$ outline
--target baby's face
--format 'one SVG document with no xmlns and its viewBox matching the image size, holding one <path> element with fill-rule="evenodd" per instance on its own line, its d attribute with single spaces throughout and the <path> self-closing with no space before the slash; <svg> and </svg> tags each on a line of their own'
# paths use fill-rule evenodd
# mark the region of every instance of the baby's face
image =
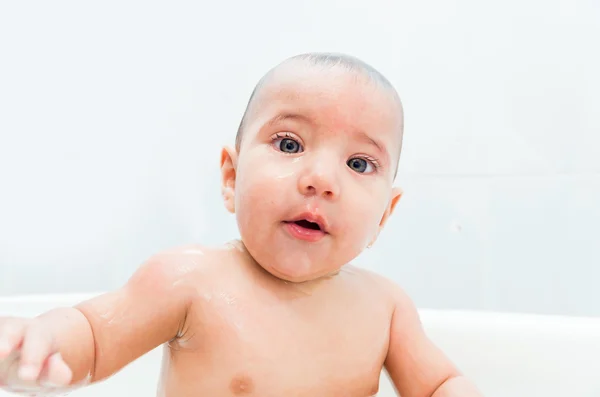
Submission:
<svg viewBox="0 0 600 397">
<path fill-rule="evenodd" d="M 279 70 L 260 91 L 248 115 L 239 154 L 230 149 L 223 152 L 224 171 L 230 163 L 230 172 L 223 172 L 224 194 L 228 208 L 236 214 L 242 240 L 250 253 L 259 264 L 276 277 L 297 282 L 319 278 L 334 272 L 354 258 L 375 239 L 400 196 L 400 190 L 392 188 L 401 141 L 402 108 L 389 92 L 360 75 L 335 69 L 323 70 L 294 65 Z"/>
</svg>

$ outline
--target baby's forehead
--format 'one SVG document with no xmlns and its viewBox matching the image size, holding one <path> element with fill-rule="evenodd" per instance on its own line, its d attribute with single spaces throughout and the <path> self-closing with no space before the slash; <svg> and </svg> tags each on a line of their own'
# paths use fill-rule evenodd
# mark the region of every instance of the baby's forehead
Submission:
<svg viewBox="0 0 600 397">
<path fill-rule="evenodd" d="M 310 119 L 315 123 L 322 125 L 326 124 L 355 125 L 362 128 L 401 130 L 403 121 L 402 108 L 401 104 L 393 92 L 355 71 L 337 70 L 333 68 L 327 69 L 315 67 L 311 68 L 282 70 L 272 76 L 261 88 L 254 101 L 253 115 L 262 122 L 273 119 L 277 121 Z"/>
<path fill-rule="evenodd" d="M 274 93 L 285 93 L 292 95 L 306 91 L 319 91 L 348 90 L 363 91 L 369 88 L 374 94 L 384 92 L 387 94 L 392 94 L 392 90 L 386 90 L 381 81 L 375 78 L 364 71 L 358 70 L 351 70 L 338 66 L 307 65 L 297 62 L 290 62 L 290 64 L 280 66 L 266 75 L 259 90 Z"/>
</svg>

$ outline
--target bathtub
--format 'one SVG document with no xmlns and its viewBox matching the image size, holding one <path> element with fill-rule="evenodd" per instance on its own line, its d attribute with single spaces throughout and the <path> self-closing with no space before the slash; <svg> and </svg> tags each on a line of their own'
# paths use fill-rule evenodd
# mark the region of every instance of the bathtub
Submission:
<svg viewBox="0 0 600 397">
<path fill-rule="evenodd" d="M 583 318 L 470 311 L 450 311 L 421 309 L 420 314 L 427 333 L 481 389 L 487 397 L 600 397 L 600 368 L 596 360 L 600 355 L 600 318 Z M 154 396 L 160 368 L 161 348 L 157 348 L 134 362 L 106 381 L 83 388 L 70 394 L 75 397 L 102 397 Z M 0 297 L 0 316 L 8 315 L 33 316 L 54 307 L 74 304 L 96 294 L 73 295 L 49 295 Z M 391 397 L 396 395 L 386 375 L 382 373 L 379 397 Z M 7 397 L 12 395 L 1 391 L 0 397 Z"/>
</svg>

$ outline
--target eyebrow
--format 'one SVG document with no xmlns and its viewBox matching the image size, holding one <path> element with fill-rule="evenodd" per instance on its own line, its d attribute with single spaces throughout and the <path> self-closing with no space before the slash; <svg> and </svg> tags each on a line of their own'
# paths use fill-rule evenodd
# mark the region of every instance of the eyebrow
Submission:
<svg viewBox="0 0 600 397">
<path fill-rule="evenodd" d="M 370 144 L 371 144 L 377 148 L 380 152 L 386 155 L 387 155 L 387 151 L 385 150 L 385 146 L 378 141 L 371 137 L 365 132 L 360 130 L 356 131 L 355 134 L 363 140 Z"/>
<path fill-rule="evenodd" d="M 283 113 L 277 115 L 268 121 L 267 121 L 266 125 L 271 126 L 276 125 L 285 121 L 289 120 L 293 120 L 300 121 L 311 124 L 314 124 L 314 122 L 311 118 L 304 115 L 293 113 Z"/>
</svg>

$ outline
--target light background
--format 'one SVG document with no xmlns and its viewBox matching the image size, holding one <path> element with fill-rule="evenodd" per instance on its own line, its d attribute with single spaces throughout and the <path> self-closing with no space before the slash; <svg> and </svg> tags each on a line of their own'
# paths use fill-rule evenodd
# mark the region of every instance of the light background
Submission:
<svg viewBox="0 0 600 397">
<path fill-rule="evenodd" d="M 164 248 L 195 242 L 216 244 L 238 236 L 235 222 L 221 204 L 218 167 L 220 146 L 231 143 L 253 85 L 272 66 L 289 56 L 308 51 L 334 51 L 354 54 L 380 69 L 396 86 L 404 102 L 406 115 L 405 143 L 398 181 L 407 193 L 375 247 L 356 261 L 399 282 L 421 307 L 483 309 L 578 315 L 600 315 L 600 73 L 600 1 L 514 0 L 487 2 L 473 0 L 387 1 L 316 0 L 297 2 L 268 0 L 225 2 L 170 1 L 166 2 L 122 0 L 101 2 L 57 1 L 1 2 L 0 7 L 0 294 L 100 291 L 120 286 L 144 259 Z"/>
</svg>

